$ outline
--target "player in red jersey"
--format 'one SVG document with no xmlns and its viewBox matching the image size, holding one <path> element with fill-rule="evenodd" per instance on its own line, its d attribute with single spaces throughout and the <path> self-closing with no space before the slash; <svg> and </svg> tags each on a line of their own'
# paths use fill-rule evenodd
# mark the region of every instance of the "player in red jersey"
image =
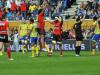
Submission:
<svg viewBox="0 0 100 75">
<path fill-rule="evenodd" d="M 2 53 L 2 49 L 3 45 L 6 45 L 7 48 L 8 60 L 13 60 L 11 57 L 10 43 L 10 38 L 9 27 L 9 23 L 8 22 L 4 20 L 0 20 L 0 55 L 4 55 Z"/>
<path fill-rule="evenodd" d="M 44 10 L 42 9 L 41 8 L 38 12 L 38 31 L 40 38 L 40 48 L 44 51 L 46 51 L 45 44 L 45 27 L 44 14 Z"/>
<path fill-rule="evenodd" d="M 55 20 L 52 22 L 51 22 L 53 26 L 53 36 L 52 45 L 53 43 L 51 50 L 50 52 L 49 50 L 49 54 L 51 57 L 52 53 L 53 48 L 54 50 L 55 44 L 59 44 L 60 46 L 60 55 L 62 56 L 63 55 L 62 52 L 62 32 L 63 18 L 61 17 L 55 17 Z M 50 21 L 50 20 L 49 19 L 49 21 Z"/>
</svg>

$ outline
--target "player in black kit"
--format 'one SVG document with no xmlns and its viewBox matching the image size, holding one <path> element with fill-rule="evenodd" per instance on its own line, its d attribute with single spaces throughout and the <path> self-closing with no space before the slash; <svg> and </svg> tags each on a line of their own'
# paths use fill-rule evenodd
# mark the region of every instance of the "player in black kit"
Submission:
<svg viewBox="0 0 100 75">
<path fill-rule="evenodd" d="M 75 50 L 76 56 L 80 56 L 81 46 L 83 39 L 82 31 L 81 24 L 82 26 L 82 21 L 80 17 L 79 16 L 76 20 L 76 24 L 75 22 L 74 27 L 76 38 L 76 45 Z"/>
</svg>

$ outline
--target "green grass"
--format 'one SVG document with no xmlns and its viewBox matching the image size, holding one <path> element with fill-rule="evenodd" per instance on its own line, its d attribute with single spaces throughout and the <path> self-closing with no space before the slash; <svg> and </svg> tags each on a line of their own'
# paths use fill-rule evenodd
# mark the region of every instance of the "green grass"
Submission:
<svg viewBox="0 0 100 75">
<path fill-rule="evenodd" d="M 73 51 L 66 51 L 68 52 L 64 52 L 64 56 L 62 57 L 60 57 L 59 52 L 54 52 L 54 55 L 51 57 L 45 56 L 45 55 L 43 52 L 40 57 L 32 58 L 31 57 L 31 53 L 25 54 L 24 55 L 21 53 L 17 53 L 13 52 L 12 55 L 14 59 L 14 61 L 8 61 L 7 59 L 7 55 L 5 52 L 3 56 L 0 56 L 0 75 L 100 75 L 100 52 L 98 52 L 96 56 L 92 56 L 88 55 L 91 53 L 88 51 L 83 51 L 81 52 L 81 56 L 79 57 L 75 57 L 75 55 Z"/>
</svg>

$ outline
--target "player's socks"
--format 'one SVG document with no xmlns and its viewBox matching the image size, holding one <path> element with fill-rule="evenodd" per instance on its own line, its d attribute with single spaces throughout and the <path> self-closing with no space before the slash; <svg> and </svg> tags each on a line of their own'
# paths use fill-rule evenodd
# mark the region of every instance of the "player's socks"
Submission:
<svg viewBox="0 0 100 75">
<path fill-rule="evenodd" d="M 2 49 L 0 49 L 0 56 L 4 55 L 2 53 Z"/>
<path fill-rule="evenodd" d="M 52 51 L 53 50 L 49 49 L 48 54 L 50 56 L 52 56 Z"/>
<path fill-rule="evenodd" d="M 96 45 L 94 43 L 92 46 L 92 55 L 96 55 Z"/>
<path fill-rule="evenodd" d="M 28 45 L 24 45 L 25 50 L 26 49 L 25 51 L 27 54 L 28 50 Z"/>
<path fill-rule="evenodd" d="M 60 56 L 63 56 L 62 50 L 60 50 Z"/>
<path fill-rule="evenodd" d="M 77 54 L 80 55 L 81 47 L 82 46 L 78 46 L 77 48 L 78 50 Z"/>
<path fill-rule="evenodd" d="M 7 51 L 8 59 L 11 59 L 11 52 L 10 48 L 7 48 Z"/>
<path fill-rule="evenodd" d="M 24 45 L 22 45 L 22 53 L 24 54 L 25 53 L 24 49 Z"/>
<path fill-rule="evenodd" d="M 31 47 L 32 51 L 32 57 L 35 57 L 35 47 L 33 47 L 35 46 Z"/>
<path fill-rule="evenodd" d="M 46 49 L 49 53 L 49 48 L 47 44 L 45 44 Z"/>
<path fill-rule="evenodd" d="M 39 56 L 39 48 L 40 47 L 36 46 L 36 55 Z"/>
<path fill-rule="evenodd" d="M 75 49 L 75 53 L 78 54 L 78 47 L 76 45 Z"/>
</svg>

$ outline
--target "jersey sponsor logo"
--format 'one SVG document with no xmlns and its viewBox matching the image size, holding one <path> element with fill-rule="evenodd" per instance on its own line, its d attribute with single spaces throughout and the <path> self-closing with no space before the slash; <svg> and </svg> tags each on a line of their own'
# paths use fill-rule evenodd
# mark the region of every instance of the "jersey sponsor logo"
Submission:
<svg viewBox="0 0 100 75">
<path fill-rule="evenodd" d="M 0 23 L 0 26 L 4 26 L 6 24 L 4 23 Z"/>
</svg>

